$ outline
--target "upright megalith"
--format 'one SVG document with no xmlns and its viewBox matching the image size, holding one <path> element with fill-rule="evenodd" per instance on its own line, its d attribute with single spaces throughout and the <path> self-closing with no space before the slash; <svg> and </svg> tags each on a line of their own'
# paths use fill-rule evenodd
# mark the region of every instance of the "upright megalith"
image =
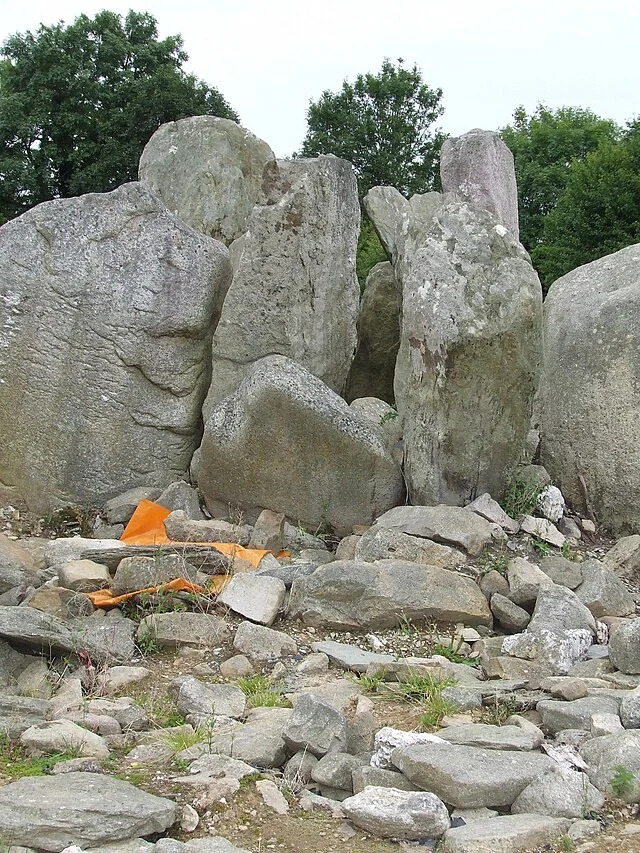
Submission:
<svg viewBox="0 0 640 853">
<path fill-rule="evenodd" d="M 234 273 L 221 318 L 213 339 L 212 381 L 204 412 L 206 418 L 214 405 L 236 390 L 250 366 L 258 359 L 271 354 L 281 354 L 296 361 L 338 393 L 343 391 L 356 344 L 356 326 L 359 298 L 355 264 L 360 215 L 356 183 L 351 164 L 332 155 L 305 160 L 281 161 L 269 173 L 262 204 L 255 206 L 247 222 L 247 232 L 231 249 Z"/>
<path fill-rule="evenodd" d="M 583 513 L 593 512 L 598 521 L 616 532 L 638 533 L 640 529 L 640 266 L 640 244 L 636 244 L 574 270 L 556 281 L 549 290 L 544 307 L 544 364 L 540 392 L 541 438 L 541 460 L 570 504 Z"/>
<path fill-rule="evenodd" d="M 499 222 L 509 230 L 515 239 L 519 240 L 518 195 L 513 154 L 497 132 L 474 129 L 459 137 L 450 137 L 443 142 L 440 158 L 440 168 L 442 187 L 445 192 L 455 192 L 464 199 L 495 214 Z"/>
<path fill-rule="evenodd" d="M 279 512 L 311 529 L 329 526 L 345 534 L 356 524 L 371 524 L 374 518 L 404 499 L 402 471 L 386 448 L 383 434 L 365 418 L 352 411 L 344 400 L 297 363 L 283 356 L 270 356 L 260 360 L 251 367 L 237 391 L 214 407 L 206 423 L 201 447 L 194 458 L 193 470 L 208 507 L 213 515 L 230 505 L 244 511 L 251 517 L 264 508 Z"/>
<path fill-rule="evenodd" d="M 391 258 L 401 291 L 400 347 L 395 370 L 395 398 L 404 428 L 405 472 L 412 504 L 462 504 L 486 491 L 499 496 L 525 445 L 541 361 L 542 289 L 525 250 L 494 215 L 452 194 L 429 193 L 406 200 L 394 189 L 382 186 L 369 191 L 364 204 Z"/>
<path fill-rule="evenodd" d="M 143 150 L 139 166 L 139 179 L 155 193 L 173 213 L 189 226 L 228 245 L 245 232 L 248 218 L 261 190 L 265 165 L 275 162 L 275 156 L 268 144 L 234 122 L 227 119 L 206 115 L 186 118 L 164 124 L 155 132 Z"/>
<path fill-rule="evenodd" d="M 211 337 L 231 275 L 226 247 L 184 226 L 142 185 L 131 182 L 108 194 L 94 194 L 43 203 L 0 228 L 0 482 L 14 486 L 36 511 L 47 511 L 68 501 L 94 506 L 136 484 L 172 479 L 187 470 L 201 431 L 201 407 L 208 383 Z"/>
</svg>

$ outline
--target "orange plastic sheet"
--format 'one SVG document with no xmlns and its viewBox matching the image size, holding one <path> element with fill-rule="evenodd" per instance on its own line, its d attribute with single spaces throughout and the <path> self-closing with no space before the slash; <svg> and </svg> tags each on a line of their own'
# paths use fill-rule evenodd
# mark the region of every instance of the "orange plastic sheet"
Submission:
<svg viewBox="0 0 640 853">
<path fill-rule="evenodd" d="M 267 550 L 245 548 L 235 543 L 201 542 L 177 542 L 168 538 L 164 527 L 164 521 L 170 514 L 171 510 L 149 500 L 142 500 L 134 512 L 120 540 L 127 545 L 197 545 L 205 547 L 212 547 L 230 558 L 237 557 L 247 561 L 256 569 L 264 556 L 271 552 Z"/>
<path fill-rule="evenodd" d="M 151 594 L 161 591 L 184 591 L 199 594 L 218 593 L 227 581 L 229 576 L 212 576 L 211 581 L 206 588 L 188 581 L 182 578 L 175 579 L 162 585 L 145 588 L 117 596 L 113 595 L 109 589 L 103 589 L 88 593 L 87 596 L 96 607 L 105 608 L 116 606 L 121 603 L 144 593 Z"/>
</svg>

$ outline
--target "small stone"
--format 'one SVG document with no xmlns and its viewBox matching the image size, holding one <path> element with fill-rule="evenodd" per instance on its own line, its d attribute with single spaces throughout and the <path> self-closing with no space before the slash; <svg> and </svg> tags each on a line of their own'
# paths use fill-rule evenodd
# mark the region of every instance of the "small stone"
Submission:
<svg viewBox="0 0 640 853">
<path fill-rule="evenodd" d="M 286 800 L 273 781 L 265 779 L 256 782 L 256 788 L 260 794 L 265 804 L 279 815 L 283 815 L 287 814 L 289 810 L 289 806 Z"/>
<path fill-rule="evenodd" d="M 275 619 L 283 603 L 286 592 L 286 587 L 282 580 L 267 576 L 257 576 L 253 574 L 240 574 L 232 577 L 218 597 L 218 603 L 227 606 L 236 613 L 254 622 L 265 625 L 271 625 Z"/>
<path fill-rule="evenodd" d="M 180 823 L 180 827 L 183 832 L 190 833 L 195 831 L 198 826 L 200 819 L 197 811 L 189 804 L 183 805 Z"/>
<path fill-rule="evenodd" d="M 588 519 L 580 519 L 580 525 L 583 531 L 584 532 L 590 534 L 596 534 L 596 525 L 592 520 Z"/>
<path fill-rule="evenodd" d="M 552 522 L 546 519 L 537 518 L 529 515 L 525 515 L 521 522 L 521 530 L 535 536 L 556 547 L 561 548 L 565 542 L 565 538 L 555 526 Z"/>
<path fill-rule="evenodd" d="M 255 669 L 253 665 L 245 655 L 239 654 L 232 657 L 220 664 L 220 673 L 227 678 L 237 678 L 250 676 L 255 673 Z"/>
</svg>

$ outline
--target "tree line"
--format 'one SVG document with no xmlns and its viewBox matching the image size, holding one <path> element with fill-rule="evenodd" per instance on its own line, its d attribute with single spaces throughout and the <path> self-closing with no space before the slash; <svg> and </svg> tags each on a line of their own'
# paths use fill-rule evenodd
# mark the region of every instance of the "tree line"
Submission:
<svg viewBox="0 0 640 853">
<path fill-rule="evenodd" d="M 183 71 L 187 58 L 180 35 L 159 39 L 156 19 L 150 14 L 130 12 L 124 17 L 104 10 L 91 19 L 83 14 L 67 27 L 61 23 L 7 38 L 0 51 L 0 225 L 46 199 L 108 191 L 137 177 L 137 164 L 144 145 L 161 124 L 194 115 L 213 115 L 239 122 L 239 116 L 217 89 Z M 623 127 L 580 106 L 550 109 L 541 104 L 529 115 L 522 106 L 516 109 L 511 123 L 499 131 L 514 155 L 518 185 L 521 240 L 541 278 L 545 290 L 558 277 L 580 265 L 640 241 L 640 118 Z M 391 185 L 407 196 L 439 188 L 439 151 L 445 136 L 436 124 L 443 113 L 442 90 L 426 84 L 418 67 L 385 59 L 378 73 L 361 74 L 336 92 L 324 91 L 307 109 L 307 132 L 296 157 L 332 153 L 353 162 L 361 198 L 375 185 Z M 370 267 L 385 256 L 371 225 L 364 219 L 358 254 L 358 275 L 363 282 Z"/>
</svg>

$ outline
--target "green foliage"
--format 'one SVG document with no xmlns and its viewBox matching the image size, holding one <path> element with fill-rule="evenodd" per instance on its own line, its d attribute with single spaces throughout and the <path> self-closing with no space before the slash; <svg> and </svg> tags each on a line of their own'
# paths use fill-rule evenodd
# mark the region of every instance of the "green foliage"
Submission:
<svg viewBox="0 0 640 853">
<path fill-rule="evenodd" d="M 156 654 L 161 650 L 156 638 L 155 632 L 148 630 L 138 632 L 136 645 L 142 656 L 146 657 L 151 655 Z"/>
<path fill-rule="evenodd" d="M 546 486 L 523 474 L 515 474 L 511 479 L 500 502 L 501 507 L 511 518 L 518 520 L 523 516 L 529 514 L 535 509 L 539 496 L 545 490 Z"/>
<path fill-rule="evenodd" d="M 571 548 L 569 541 L 565 541 L 562 546 L 561 551 L 562 556 L 566 559 L 573 561 L 577 559 L 578 553 L 577 551 Z"/>
<path fill-rule="evenodd" d="M 8 778 L 12 781 L 29 776 L 39 776 L 47 774 L 57 763 L 78 757 L 78 752 L 73 750 L 35 758 L 27 756 L 25 749 L 22 745 L 11 740 L 4 732 L 0 732 L 0 775 Z"/>
<path fill-rule="evenodd" d="M 570 836 L 565 834 L 561 836 L 559 840 L 562 851 L 572 851 L 574 848 L 574 843 Z"/>
<path fill-rule="evenodd" d="M 43 533 L 59 537 L 67 537 L 73 535 L 77 535 L 87 538 L 93 538 L 93 522 L 94 513 L 81 507 L 75 506 L 67 506 L 46 515 L 41 520 L 41 528 Z"/>
<path fill-rule="evenodd" d="M 506 576 L 508 563 L 510 558 L 504 548 L 497 550 L 485 549 L 478 560 L 478 566 L 483 573 L 487 573 L 494 570 Z"/>
<path fill-rule="evenodd" d="M 378 692 L 378 687 L 385 682 L 386 674 L 386 670 L 382 670 L 374 675 L 361 674 L 357 680 L 357 684 L 363 689 L 364 693 L 374 693 Z"/>
<path fill-rule="evenodd" d="M 317 102 L 311 102 L 307 112 L 308 130 L 299 155 L 307 157 L 330 153 L 344 158 L 353 163 L 358 181 L 359 192 L 361 199 L 371 187 L 379 185 L 393 186 L 406 196 L 437 188 L 439 151 L 445 136 L 432 126 L 444 111 L 440 103 L 441 89 L 432 89 L 424 83 L 419 67 L 406 68 L 400 58 L 396 64 L 385 58 L 379 73 L 359 75 L 353 84 L 345 80 L 339 93 L 324 91 Z"/>
<path fill-rule="evenodd" d="M 517 712 L 517 706 L 515 702 L 511 700 L 505 700 L 499 701 L 496 697 L 492 703 L 484 706 L 480 715 L 479 721 L 486 724 L 500 726 L 504 725 L 507 719 Z"/>
<path fill-rule="evenodd" d="M 35 34 L 30 32 L 14 34 L 3 43 L 0 70 L 0 224 L 42 201 L 90 192 L 105 192 L 136 178 L 139 157 L 146 142 L 162 123 L 193 115 L 210 114 L 237 120 L 237 116 L 217 90 L 181 70 L 187 58 L 180 35 L 158 40 L 157 22 L 150 14 L 131 11 L 125 17 L 104 10 L 91 19 L 82 14 L 71 25 L 40 26 Z"/>
<path fill-rule="evenodd" d="M 546 556 L 552 553 L 552 549 L 550 545 L 542 539 L 534 535 L 531 539 L 531 544 L 533 548 L 539 556 Z"/>
<path fill-rule="evenodd" d="M 237 685 L 247 697 L 247 705 L 250 708 L 261 707 L 291 707 L 291 704 L 284 697 L 281 689 L 273 684 L 268 677 L 260 675 L 256 675 L 238 679 Z"/>
<path fill-rule="evenodd" d="M 392 407 L 383 414 L 380 418 L 380 426 L 384 425 L 386 422 L 397 419 L 399 415 L 396 409 Z"/>
<path fill-rule="evenodd" d="M 633 793 L 636 781 L 636 775 L 624 765 L 618 765 L 613 768 L 614 772 L 610 784 L 611 791 L 618 799 L 625 799 Z"/>
<path fill-rule="evenodd" d="M 361 223 L 361 228 L 359 236 L 356 259 L 356 270 L 361 292 L 364 291 L 367 277 L 374 266 L 379 263 L 387 260 L 387 255 L 369 218 L 363 212 Z"/>
<path fill-rule="evenodd" d="M 443 717 L 456 711 L 457 707 L 453 702 L 442 695 L 443 689 L 455 685 L 455 679 L 447 677 L 441 678 L 429 675 L 412 675 L 398 685 L 400 695 L 406 700 L 417 702 L 422 706 L 422 712 L 420 718 L 421 725 L 428 728 L 436 728 L 441 722 Z"/>
</svg>

